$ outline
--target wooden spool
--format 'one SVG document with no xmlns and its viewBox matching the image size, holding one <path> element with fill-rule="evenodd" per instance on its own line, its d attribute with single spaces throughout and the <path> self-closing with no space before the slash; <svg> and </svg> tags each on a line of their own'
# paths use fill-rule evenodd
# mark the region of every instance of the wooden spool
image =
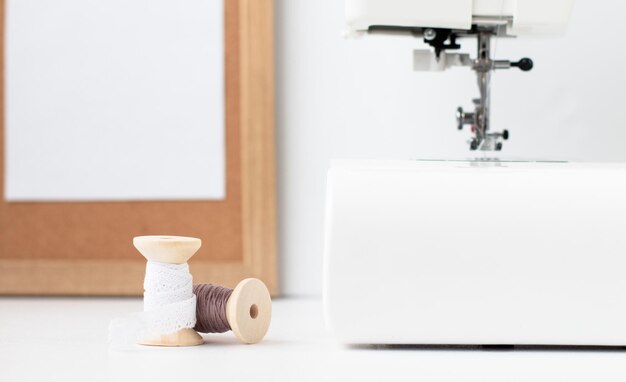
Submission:
<svg viewBox="0 0 626 382">
<path fill-rule="evenodd" d="M 268 290 L 266 286 L 261 280 L 254 278 L 249 278 L 241 281 L 234 289 L 226 304 L 226 315 L 231 329 L 240 341 L 250 344 L 257 343 L 265 336 L 270 324 L 272 311 L 271 298 Z"/>
<path fill-rule="evenodd" d="M 147 260 L 155 262 L 171 264 L 185 264 L 197 251 L 201 245 L 201 240 L 196 238 L 175 236 L 141 236 L 133 238 L 133 244 L 137 249 Z M 159 346 L 193 346 L 202 344 L 204 341 L 201 335 L 189 327 L 173 333 L 158 336 L 160 337 L 146 339 L 142 340 L 141 344 Z"/>
</svg>

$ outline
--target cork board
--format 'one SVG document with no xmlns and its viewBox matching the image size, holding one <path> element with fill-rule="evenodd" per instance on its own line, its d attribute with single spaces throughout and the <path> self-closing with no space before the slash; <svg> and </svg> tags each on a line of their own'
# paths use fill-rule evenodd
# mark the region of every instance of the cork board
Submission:
<svg viewBox="0 0 626 382">
<path fill-rule="evenodd" d="M 141 295 L 145 261 L 132 245 L 132 238 L 139 235 L 162 234 L 200 237 L 204 245 L 189 263 L 195 282 L 212 282 L 231 287 L 244 277 L 259 277 L 266 283 L 273 294 L 277 294 L 276 250 L 275 193 L 272 0 L 224 0 L 226 180 L 226 199 L 219 201 L 70 202 L 6 202 L 3 194 L 0 200 L 0 294 L 61 295 Z M 0 122 L 0 190 L 4 191 L 4 122 Z M 5 15 L 5 2 L 0 0 L 0 30 L 4 31 Z M 0 118 L 4 121 L 4 91 L 0 96 Z M 4 49 L 1 49 L 0 64 L 4 67 Z"/>
</svg>

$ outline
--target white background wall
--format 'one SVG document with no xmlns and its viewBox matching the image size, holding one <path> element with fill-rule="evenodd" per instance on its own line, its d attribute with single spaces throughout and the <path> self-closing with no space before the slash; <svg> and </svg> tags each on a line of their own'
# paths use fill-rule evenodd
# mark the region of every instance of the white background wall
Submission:
<svg viewBox="0 0 626 382">
<path fill-rule="evenodd" d="M 325 173 L 332 158 L 421 158 L 467 156 L 466 132 L 460 133 L 455 129 L 454 112 L 459 104 L 468 109 L 477 93 L 474 73 L 467 68 L 457 68 L 441 73 L 416 73 L 411 71 L 411 49 L 423 47 L 416 39 L 374 37 L 357 40 L 343 40 L 343 0 L 276 0 L 276 48 L 280 253 L 283 292 L 288 295 L 318 295 L 321 291 Z M 492 122 L 494 129 L 509 129 L 512 138 L 505 143 L 504 154 L 508 156 L 556 159 L 626 161 L 626 55 L 622 38 L 626 33 L 626 4 L 618 0 L 577 0 L 566 37 L 555 39 L 536 39 L 498 40 L 495 55 L 502 59 L 533 58 L 536 68 L 527 73 L 513 70 L 499 72 L 493 77 L 492 98 Z M 466 50 L 473 53 L 474 45 L 468 44 Z"/>
</svg>

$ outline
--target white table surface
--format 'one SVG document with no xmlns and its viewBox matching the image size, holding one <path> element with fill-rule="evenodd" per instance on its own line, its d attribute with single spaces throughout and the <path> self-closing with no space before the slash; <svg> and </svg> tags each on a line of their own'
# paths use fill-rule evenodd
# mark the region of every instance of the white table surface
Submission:
<svg viewBox="0 0 626 382">
<path fill-rule="evenodd" d="M 264 341 L 255 345 L 241 345 L 231 333 L 205 336 L 205 345 L 188 348 L 168 348 L 137 346 L 124 350 L 110 349 L 107 343 L 108 322 L 111 318 L 142 309 L 141 299 L 79 298 L 0 298 L 0 382 L 25 380 L 66 381 L 130 380 L 139 381 L 275 381 L 360 380 L 382 381 L 395 380 L 462 381 L 626 381 L 626 351 L 570 350 L 507 350 L 503 351 L 466 349 L 391 348 L 385 347 L 355 348 L 337 344 L 324 329 L 321 302 L 315 299 L 283 299 L 275 301 L 272 325 Z"/>
</svg>

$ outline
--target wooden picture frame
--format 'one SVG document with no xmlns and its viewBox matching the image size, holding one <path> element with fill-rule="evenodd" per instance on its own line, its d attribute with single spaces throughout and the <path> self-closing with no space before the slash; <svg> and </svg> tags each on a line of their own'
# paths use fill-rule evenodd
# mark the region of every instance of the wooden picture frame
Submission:
<svg viewBox="0 0 626 382">
<path fill-rule="evenodd" d="M 189 263 L 195 282 L 209 282 L 231 287 L 245 277 L 258 277 L 266 283 L 272 294 L 278 293 L 276 261 L 276 213 L 275 190 L 273 62 L 273 0 L 224 0 L 225 36 L 226 198 L 221 201 L 76 202 L 6 202 L 4 196 L 4 90 L 0 94 L 0 193 L 0 294 L 59 295 L 140 295 L 142 288 L 145 260 L 132 246 L 133 235 L 164 234 L 200 237 L 203 241 L 202 247 Z M 4 42 L 5 0 L 0 0 L 0 41 Z M 4 70 L 4 49 L 1 49 L 0 62 Z M 0 84 L 4 88 L 4 74 Z"/>
</svg>

